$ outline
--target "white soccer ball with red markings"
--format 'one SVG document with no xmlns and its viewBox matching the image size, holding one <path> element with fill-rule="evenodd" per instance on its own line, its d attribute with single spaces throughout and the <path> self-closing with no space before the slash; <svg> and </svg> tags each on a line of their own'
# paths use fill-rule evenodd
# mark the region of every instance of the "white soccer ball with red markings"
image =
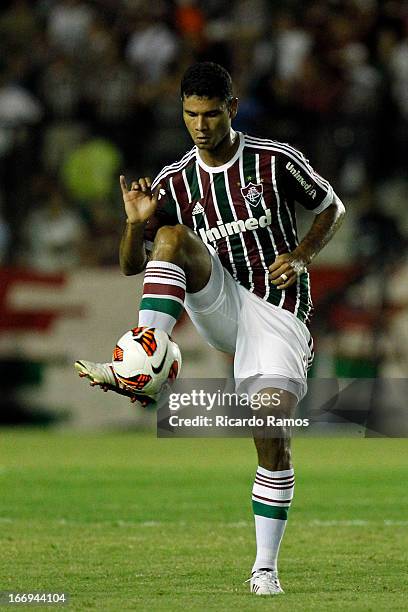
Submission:
<svg viewBox="0 0 408 612">
<path fill-rule="evenodd" d="M 112 365 L 115 374 L 120 382 L 128 389 L 139 395 L 144 395 L 155 400 L 168 380 L 177 378 L 180 372 L 182 360 L 178 345 L 170 339 L 166 332 L 160 329 L 144 327 L 137 327 L 126 332 L 118 341 L 114 349 Z"/>
</svg>

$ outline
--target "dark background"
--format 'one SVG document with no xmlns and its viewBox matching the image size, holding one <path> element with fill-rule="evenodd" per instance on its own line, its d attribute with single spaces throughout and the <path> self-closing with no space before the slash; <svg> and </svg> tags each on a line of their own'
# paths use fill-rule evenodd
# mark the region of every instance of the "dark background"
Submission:
<svg viewBox="0 0 408 612">
<path fill-rule="evenodd" d="M 49 292 L 61 286 L 87 317 L 74 333 L 90 342 L 81 349 L 84 358 L 106 360 L 110 353 L 94 348 L 113 345 L 114 333 L 106 323 L 99 330 L 91 306 L 69 288 L 87 273 L 90 294 L 96 274 L 117 266 L 119 242 L 124 219 L 118 176 L 123 172 L 129 180 L 148 175 L 154 176 L 162 166 L 180 158 L 191 145 L 182 121 L 179 88 L 180 77 L 190 64 L 199 60 L 215 60 L 230 70 L 241 106 L 234 128 L 289 143 L 301 149 L 316 169 L 331 182 L 347 208 L 346 221 L 334 240 L 327 246 L 311 268 L 316 314 L 312 324 L 317 356 L 312 376 L 406 377 L 408 359 L 408 272 L 406 250 L 408 227 L 407 203 L 408 115 L 408 1 L 349 0 L 345 1 L 188 0 L 168 1 L 16 0 L 2 3 L 0 13 L 0 253 L 1 274 L 0 315 L 0 381 L 4 404 L 20 384 L 42 386 L 45 372 L 57 367 L 56 353 L 65 364 L 64 378 L 78 355 L 77 340 L 60 341 L 65 320 L 63 312 L 15 312 L 11 305 L 15 283 L 49 283 Z M 107 307 L 107 316 L 117 323 L 119 335 L 128 317 L 136 317 L 137 299 L 129 310 L 121 299 Z M 191 349 L 185 364 L 192 366 L 191 377 L 200 374 L 199 343 L 188 340 L 182 350 Z M 305 231 L 313 219 L 300 210 L 300 228 Z M 44 348 L 31 348 L 34 333 L 44 339 Z M 106 294 L 110 296 L 112 280 L 106 280 Z"/>
</svg>

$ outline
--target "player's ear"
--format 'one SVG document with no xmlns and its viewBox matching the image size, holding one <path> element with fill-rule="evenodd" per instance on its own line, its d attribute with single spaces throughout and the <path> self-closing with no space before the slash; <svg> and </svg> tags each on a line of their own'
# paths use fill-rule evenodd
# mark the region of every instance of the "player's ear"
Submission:
<svg viewBox="0 0 408 612">
<path fill-rule="evenodd" d="M 229 115 L 230 119 L 232 120 L 236 117 L 238 110 L 238 98 L 236 97 L 234 97 L 230 100 L 229 105 L 229 109 L 228 107 Z"/>
</svg>

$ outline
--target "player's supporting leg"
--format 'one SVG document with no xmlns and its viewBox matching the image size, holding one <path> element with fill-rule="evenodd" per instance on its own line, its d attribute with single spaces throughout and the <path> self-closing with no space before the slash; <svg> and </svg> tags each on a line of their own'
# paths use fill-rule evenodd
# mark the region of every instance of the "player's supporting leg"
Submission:
<svg viewBox="0 0 408 612">
<path fill-rule="evenodd" d="M 170 335 L 175 324 L 183 311 L 186 289 L 190 293 L 196 293 L 204 287 L 210 278 L 211 270 L 211 260 L 208 251 L 204 245 L 190 229 L 183 225 L 161 227 L 158 231 L 154 243 L 150 261 L 147 265 L 145 273 L 143 293 L 139 313 L 139 326 L 156 327 L 164 330 Z"/>
<path fill-rule="evenodd" d="M 295 479 L 291 461 L 290 438 L 288 431 L 284 427 L 269 428 L 267 426 L 255 428 L 253 432 L 258 455 L 258 466 L 252 493 L 252 502 L 255 521 L 257 552 L 252 571 L 251 586 L 252 592 L 261 595 L 277 594 L 283 592 L 279 584 L 277 562 L 279 549 L 284 533 L 289 509 L 293 496 Z M 269 388 L 259 392 L 273 398 L 278 392 L 280 399 L 279 406 L 274 408 L 270 405 L 265 405 L 256 413 L 265 420 L 267 415 L 273 414 L 277 417 L 289 417 L 293 415 L 297 401 L 296 397 L 287 391 Z"/>
</svg>

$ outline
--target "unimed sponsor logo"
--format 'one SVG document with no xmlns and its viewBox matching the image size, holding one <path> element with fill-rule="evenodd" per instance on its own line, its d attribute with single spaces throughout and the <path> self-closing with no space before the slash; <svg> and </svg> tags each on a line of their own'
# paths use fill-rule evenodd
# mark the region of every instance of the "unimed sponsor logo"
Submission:
<svg viewBox="0 0 408 612">
<path fill-rule="evenodd" d="M 248 231 L 264 228 L 271 225 L 272 221 L 271 210 L 265 210 L 265 215 L 258 218 L 251 217 L 245 220 L 241 220 L 241 219 L 224 224 L 222 221 L 218 221 L 216 227 L 206 229 L 202 228 L 199 231 L 201 238 L 204 242 L 212 242 L 228 236 L 242 233 Z"/>
<path fill-rule="evenodd" d="M 295 168 L 291 162 L 286 163 L 286 167 L 289 171 L 300 184 L 304 189 L 308 195 L 314 199 L 316 198 L 316 189 L 311 189 L 313 183 L 308 183 L 304 178 L 300 172 Z"/>
</svg>

